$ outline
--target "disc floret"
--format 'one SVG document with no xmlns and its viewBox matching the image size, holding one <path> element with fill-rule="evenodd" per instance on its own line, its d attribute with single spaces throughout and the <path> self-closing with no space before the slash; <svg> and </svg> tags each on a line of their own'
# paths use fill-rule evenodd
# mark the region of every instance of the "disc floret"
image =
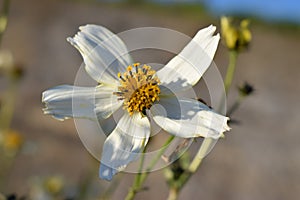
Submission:
<svg viewBox="0 0 300 200">
<path fill-rule="evenodd" d="M 151 66 L 145 64 L 142 66 L 138 63 L 133 64 L 127 67 L 127 71 L 122 74 L 118 72 L 118 76 L 120 80 L 120 85 L 118 88 L 118 92 L 113 93 L 118 96 L 120 100 L 124 100 L 124 104 L 123 108 L 127 110 L 131 116 L 135 112 L 139 112 L 144 116 L 146 109 L 150 109 L 154 102 L 159 100 L 160 89 L 159 86 L 160 82 L 158 78 L 155 74 L 155 70 L 151 69 Z"/>
</svg>

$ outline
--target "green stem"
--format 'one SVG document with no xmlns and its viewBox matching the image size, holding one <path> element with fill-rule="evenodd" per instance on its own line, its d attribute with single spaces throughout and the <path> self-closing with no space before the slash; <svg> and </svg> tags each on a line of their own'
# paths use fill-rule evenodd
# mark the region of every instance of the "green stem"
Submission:
<svg viewBox="0 0 300 200">
<path fill-rule="evenodd" d="M 157 155 L 152 161 L 149 166 L 146 170 L 146 172 L 142 173 L 141 179 L 140 182 L 140 187 L 143 182 L 144 182 L 147 177 L 149 173 L 161 157 L 167 148 L 170 143 L 172 142 L 175 137 L 175 136 L 171 135 L 173 136 L 170 136 L 163 146 L 159 151 Z"/>
<path fill-rule="evenodd" d="M 82 179 L 79 183 L 78 190 L 79 192 L 78 199 L 83 199 L 87 198 L 88 194 L 88 190 L 90 186 L 94 176 L 94 171 L 90 171 L 85 175 L 84 175 Z"/>
<path fill-rule="evenodd" d="M 15 99 L 16 94 L 17 84 L 15 80 L 11 79 L 9 84 L 9 88 L 7 92 L 4 96 L 3 103 L 1 108 L 0 117 L 0 129 L 5 131 L 6 130 L 10 127 L 10 124 L 13 114 Z M 0 15 L 0 45 L 1 45 L 4 32 L 5 32 L 7 26 L 8 14 L 9 14 L 10 0 L 4 0 L 2 5 L 2 9 Z"/>
<path fill-rule="evenodd" d="M 240 95 L 239 96 L 234 103 L 230 109 L 228 110 L 227 115 L 229 117 L 238 109 L 241 103 L 244 99 L 245 97 Z"/>
<path fill-rule="evenodd" d="M 238 51 L 234 50 L 230 50 L 229 53 L 229 61 L 225 78 L 224 82 L 225 90 L 225 94 L 223 95 L 222 96 L 219 107 L 216 109 L 220 112 L 223 111 L 224 108 L 226 105 L 222 103 L 225 102 L 226 99 L 229 92 L 229 90 L 231 86 L 235 71 L 237 58 L 238 54 Z"/>
<path fill-rule="evenodd" d="M 176 188 L 170 188 L 169 193 L 167 200 L 177 200 L 178 198 L 178 193 L 179 195 L 178 191 L 179 192 Z"/>
<path fill-rule="evenodd" d="M 0 130 L 4 131 L 4 132 L 9 129 L 12 119 L 14 111 L 15 102 L 16 98 L 17 88 L 18 86 L 17 81 L 13 80 L 10 81 L 8 90 L 4 96 L 2 103 L 0 115 Z"/>
<path fill-rule="evenodd" d="M 146 146 L 143 151 L 142 156 L 141 154 L 141 159 L 138 173 L 135 177 L 134 184 L 133 183 L 133 188 L 138 188 L 140 184 L 141 177 L 143 168 L 145 155 L 146 149 L 147 146 Z"/>
<path fill-rule="evenodd" d="M 176 136 L 172 136 L 174 135 L 170 136 L 161 149 L 159 150 L 157 155 L 156 156 L 149 165 L 145 172 L 137 174 L 135 180 L 137 180 L 139 181 L 135 181 L 132 187 L 130 188 L 128 193 L 125 199 L 126 200 L 130 200 L 134 199 L 134 198 L 136 194 L 141 188 L 146 179 L 149 174 L 149 173 L 161 157 L 167 148 L 170 143 L 172 142 L 175 137 Z"/>
<path fill-rule="evenodd" d="M 193 173 L 195 173 L 202 163 L 203 159 L 206 155 L 211 149 L 215 143 L 215 140 L 210 138 L 205 138 L 201 146 L 196 155 L 192 161 L 189 167 L 179 178 L 174 186 L 170 190 L 168 200 L 176 200 L 180 191 L 187 182 Z M 161 157 L 168 145 L 174 138 L 174 136 L 171 136 L 164 146 L 160 151 L 157 156 L 150 164 L 146 171 L 146 172 L 137 175 L 136 180 L 134 184 L 129 191 L 126 197 L 126 200 L 132 200 L 140 189 L 142 185 L 146 179 L 150 171 Z M 229 64 L 228 66 L 224 84 L 225 86 L 225 94 L 224 99 L 228 93 L 232 83 L 236 66 L 236 62 L 238 54 L 238 52 L 233 50 L 229 52 Z"/>
<path fill-rule="evenodd" d="M 6 29 L 7 25 L 9 10 L 10 4 L 10 0 L 4 0 L 3 2 L 2 9 L 0 15 L 0 46 L 1 44 L 3 35 Z"/>
<path fill-rule="evenodd" d="M 215 143 L 215 139 L 209 138 L 205 138 L 200 148 L 192 161 L 189 166 L 187 170 L 184 171 L 174 185 L 174 186 L 179 194 L 180 191 L 187 182 L 191 176 L 191 175 L 195 173 L 202 163 L 203 159 L 212 148 Z"/>
<path fill-rule="evenodd" d="M 226 75 L 224 83 L 225 87 L 225 91 L 227 95 L 231 86 L 235 71 L 236 66 L 236 62 L 238 54 L 239 53 L 235 50 L 231 50 L 230 52 L 229 50 L 229 64 L 228 66 Z"/>
<path fill-rule="evenodd" d="M 109 186 L 103 194 L 103 196 L 102 194 L 99 198 L 99 200 L 107 200 L 111 199 L 112 194 L 113 194 L 118 187 L 120 183 L 120 177 L 121 179 L 120 175 L 116 177 L 115 177 Z"/>
<path fill-rule="evenodd" d="M 7 184 L 6 184 L 10 174 L 9 173 L 12 166 L 14 166 L 15 162 L 15 158 L 16 158 L 19 152 L 17 152 L 12 156 L 11 157 L 5 156 L 1 156 L 0 162 L 1 160 L 0 173 L 0 187 L 4 192 L 7 188 Z M 3 153 L 3 149 L 2 148 L 0 152 Z M 1 197 L 0 199 L 1 200 Z"/>
<path fill-rule="evenodd" d="M 187 170 L 184 171 L 176 182 L 176 184 L 169 190 L 174 190 L 174 186 L 178 194 L 183 187 L 188 181 L 190 179 L 191 175 L 195 173 L 202 163 L 203 159 L 212 148 L 214 145 L 216 141 L 214 139 L 210 138 L 205 138 L 202 144 L 194 158 L 190 164 Z M 236 66 L 236 62 L 238 54 L 238 52 L 234 50 L 233 50 L 229 52 L 229 62 L 225 79 L 224 83 L 225 87 L 225 93 L 223 97 L 222 98 L 222 102 L 225 100 L 231 86 L 235 71 Z M 220 106 L 219 110 L 222 110 L 222 106 Z"/>
</svg>

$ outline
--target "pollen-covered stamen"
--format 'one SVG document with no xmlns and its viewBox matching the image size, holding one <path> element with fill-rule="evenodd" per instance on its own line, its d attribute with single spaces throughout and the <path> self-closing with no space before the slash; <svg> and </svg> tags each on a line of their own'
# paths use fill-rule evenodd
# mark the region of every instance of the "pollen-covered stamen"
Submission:
<svg viewBox="0 0 300 200">
<path fill-rule="evenodd" d="M 113 93 L 118 96 L 120 100 L 124 100 L 124 107 L 129 113 L 131 115 L 136 111 L 141 113 L 145 113 L 145 110 L 150 108 L 154 102 L 159 100 L 159 96 L 160 90 L 159 86 L 160 81 L 155 75 L 155 71 L 151 69 L 151 67 L 147 65 L 141 66 L 139 63 L 132 64 L 135 69 L 135 73 L 133 70 L 131 65 L 127 67 L 127 72 L 124 72 L 122 76 L 121 72 L 117 74 L 120 79 L 120 85 L 118 89 L 120 91 Z"/>
<path fill-rule="evenodd" d="M 119 71 L 118 76 L 121 80 L 125 82 L 125 80 L 122 76 L 120 72 Z"/>
</svg>

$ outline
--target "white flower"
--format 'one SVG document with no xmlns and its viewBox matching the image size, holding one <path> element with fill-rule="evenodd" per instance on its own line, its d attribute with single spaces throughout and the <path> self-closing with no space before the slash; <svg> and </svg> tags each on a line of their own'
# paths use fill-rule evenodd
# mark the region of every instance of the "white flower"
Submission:
<svg viewBox="0 0 300 200">
<path fill-rule="evenodd" d="M 43 93 L 42 100 L 45 104 L 44 113 L 49 114 L 60 120 L 73 117 L 103 120 L 107 118 L 123 104 L 124 114 L 113 131 L 107 138 L 104 144 L 99 173 L 100 178 L 111 180 L 114 175 L 136 159 L 146 145 L 150 135 L 150 125 L 148 113 L 150 113 L 156 123 L 167 132 L 176 136 L 185 138 L 198 137 L 204 137 L 219 138 L 221 134 L 229 129 L 227 122 L 228 118 L 218 114 L 197 100 L 186 98 L 178 98 L 173 94 L 187 89 L 196 84 L 212 62 L 219 40 L 219 34 L 213 35 L 216 28 L 212 25 L 199 31 L 190 43 L 164 67 L 156 72 L 147 65 L 141 65 L 132 61 L 122 40 L 104 27 L 93 25 L 87 25 L 80 28 L 79 32 L 72 38 L 68 38 L 69 42 L 78 49 L 84 60 L 86 72 L 100 84 L 95 87 L 82 87 L 63 85 L 48 90 Z M 72 111 L 72 100 L 76 108 Z"/>
</svg>

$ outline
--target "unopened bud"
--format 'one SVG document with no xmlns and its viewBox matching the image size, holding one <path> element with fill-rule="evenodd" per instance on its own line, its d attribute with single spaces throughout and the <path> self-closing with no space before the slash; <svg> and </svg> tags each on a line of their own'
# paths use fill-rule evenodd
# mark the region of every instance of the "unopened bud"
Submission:
<svg viewBox="0 0 300 200">
<path fill-rule="evenodd" d="M 244 97 L 247 96 L 251 95 L 254 91 L 254 87 L 248 83 L 246 82 L 243 84 L 244 85 L 238 88 L 239 90 L 239 94 Z"/>
<path fill-rule="evenodd" d="M 227 48 L 231 50 L 235 50 L 239 51 L 247 47 L 251 41 L 252 37 L 249 27 L 250 21 L 246 19 L 242 20 L 238 23 L 235 23 L 235 22 L 232 18 L 228 17 L 221 17 L 221 29 L 222 37 Z"/>
</svg>

